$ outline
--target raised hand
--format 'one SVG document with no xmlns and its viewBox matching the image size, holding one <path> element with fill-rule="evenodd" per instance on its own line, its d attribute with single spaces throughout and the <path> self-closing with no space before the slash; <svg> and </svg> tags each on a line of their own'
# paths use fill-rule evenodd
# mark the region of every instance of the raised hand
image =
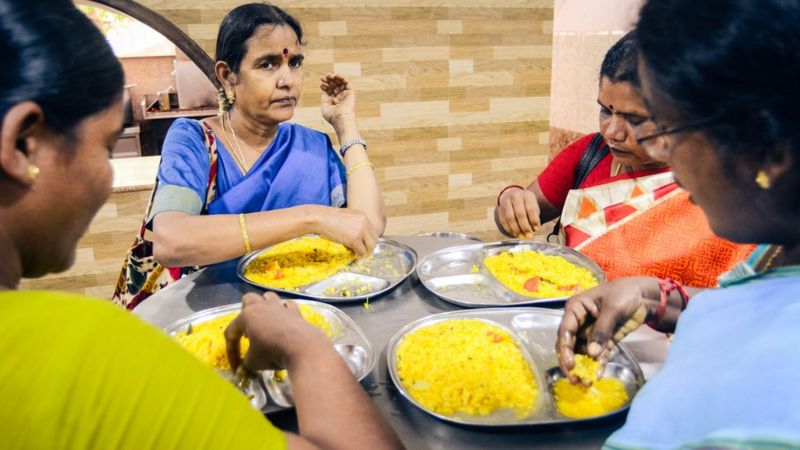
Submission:
<svg viewBox="0 0 800 450">
<path fill-rule="evenodd" d="M 325 120 L 336 128 L 341 122 L 355 119 L 355 93 L 347 79 L 337 74 L 329 73 L 322 76 L 320 87 L 322 94 L 321 104 L 322 108 L 322 114 Z"/>
</svg>

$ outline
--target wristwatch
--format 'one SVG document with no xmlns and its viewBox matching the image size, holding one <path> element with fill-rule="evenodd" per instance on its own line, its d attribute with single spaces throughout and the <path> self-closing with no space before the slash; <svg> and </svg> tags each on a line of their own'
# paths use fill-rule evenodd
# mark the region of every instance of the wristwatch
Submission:
<svg viewBox="0 0 800 450">
<path fill-rule="evenodd" d="M 339 152 L 341 157 L 344 158 L 347 151 L 350 147 L 356 144 L 361 144 L 364 148 L 366 152 L 367 148 L 367 144 L 365 140 L 361 138 L 356 138 L 346 142 L 341 145 Z"/>
</svg>

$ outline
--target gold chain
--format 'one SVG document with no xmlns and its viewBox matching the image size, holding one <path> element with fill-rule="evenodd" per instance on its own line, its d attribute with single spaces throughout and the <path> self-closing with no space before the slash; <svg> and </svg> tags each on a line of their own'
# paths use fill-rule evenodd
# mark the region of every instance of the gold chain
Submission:
<svg viewBox="0 0 800 450">
<path fill-rule="evenodd" d="M 231 143 L 231 153 L 240 170 L 243 174 L 247 174 L 247 167 L 246 160 L 239 146 L 237 136 L 230 117 L 230 112 L 226 112 L 221 118 L 223 134 L 228 142 Z M 227 117 L 229 126 L 233 135 L 233 140 L 231 140 L 227 133 L 225 126 L 225 117 Z"/>
</svg>

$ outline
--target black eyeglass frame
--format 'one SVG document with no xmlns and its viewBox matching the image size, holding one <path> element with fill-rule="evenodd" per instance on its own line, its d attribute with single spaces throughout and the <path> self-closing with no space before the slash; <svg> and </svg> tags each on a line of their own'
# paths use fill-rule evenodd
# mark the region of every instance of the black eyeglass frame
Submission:
<svg viewBox="0 0 800 450">
<path fill-rule="evenodd" d="M 724 115 L 720 114 L 693 122 L 688 124 L 675 126 L 670 128 L 664 128 L 656 132 L 646 136 L 636 138 L 637 145 L 641 145 L 645 142 L 659 137 L 678 133 L 702 128 L 718 122 L 724 118 Z"/>
</svg>

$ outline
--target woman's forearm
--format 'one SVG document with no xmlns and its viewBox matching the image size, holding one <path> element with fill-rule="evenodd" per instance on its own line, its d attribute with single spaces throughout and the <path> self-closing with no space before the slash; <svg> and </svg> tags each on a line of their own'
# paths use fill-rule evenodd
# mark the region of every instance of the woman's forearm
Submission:
<svg viewBox="0 0 800 450">
<path fill-rule="evenodd" d="M 382 235 L 386 225 L 386 217 L 384 201 L 373 169 L 368 166 L 370 162 L 365 148 L 358 143 L 349 148 L 345 155 L 344 160 L 345 169 L 348 173 L 347 180 L 347 202 L 348 208 L 356 209 L 362 211 L 370 221 L 377 235 Z M 353 139 L 361 137 L 353 119 L 336 124 L 335 128 L 339 141 L 343 143 Z"/>
<path fill-rule="evenodd" d="M 168 267 L 209 265 L 242 256 L 246 251 L 239 215 L 234 214 L 193 216 L 182 212 L 167 211 L 156 215 L 153 222 L 153 250 L 156 261 Z M 252 250 L 254 250 L 288 240 L 301 235 L 317 232 L 317 209 L 325 207 L 309 205 L 276 210 L 245 214 L 245 225 Z"/>
<path fill-rule="evenodd" d="M 399 449 L 404 447 L 392 429 L 374 405 L 370 398 L 352 375 L 340 357 L 328 347 L 318 346 L 316 348 L 295 352 L 296 356 L 288 367 L 294 397 L 301 436 L 317 448 L 324 449 Z"/>
</svg>

